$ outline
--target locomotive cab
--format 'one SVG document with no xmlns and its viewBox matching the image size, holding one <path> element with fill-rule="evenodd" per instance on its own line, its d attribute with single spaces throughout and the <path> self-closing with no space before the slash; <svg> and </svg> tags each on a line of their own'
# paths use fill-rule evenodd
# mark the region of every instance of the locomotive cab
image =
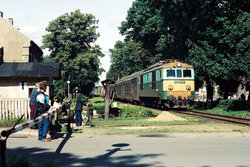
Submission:
<svg viewBox="0 0 250 167">
<path fill-rule="evenodd" d="M 193 67 L 189 65 L 184 63 L 176 62 L 176 65 L 173 64 L 169 66 L 162 69 L 163 75 L 162 79 L 163 85 L 163 98 L 166 103 L 172 108 L 174 106 L 180 107 L 182 106 L 186 106 L 191 103 L 190 102 L 194 100 L 194 89 L 195 91 L 194 82 L 194 71 Z"/>
</svg>

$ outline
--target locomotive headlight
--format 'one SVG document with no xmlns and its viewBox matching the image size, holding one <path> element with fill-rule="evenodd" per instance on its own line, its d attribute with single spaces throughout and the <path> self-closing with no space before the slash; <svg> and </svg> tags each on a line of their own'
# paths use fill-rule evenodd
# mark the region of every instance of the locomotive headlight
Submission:
<svg viewBox="0 0 250 167">
<path fill-rule="evenodd" d="M 191 85 L 188 84 L 186 87 L 187 90 L 191 90 Z"/>
<path fill-rule="evenodd" d="M 179 69 L 182 65 L 180 62 L 177 62 L 176 64 Z"/>
<path fill-rule="evenodd" d="M 169 85 L 168 88 L 169 90 L 173 90 L 174 89 L 173 85 Z"/>
</svg>

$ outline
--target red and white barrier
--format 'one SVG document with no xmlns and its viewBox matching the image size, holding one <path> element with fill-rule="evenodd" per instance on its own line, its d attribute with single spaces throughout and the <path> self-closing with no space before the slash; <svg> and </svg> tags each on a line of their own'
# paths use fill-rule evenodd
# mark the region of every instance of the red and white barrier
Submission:
<svg viewBox="0 0 250 167">
<path fill-rule="evenodd" d="M 32 126 L 36 124 L 37 124 L 43 120 L 47 118 L 51 115 L 53 115 L 56 111 L 57 113 L 57 108 L 55 107 L 51 107 L 48 112 L 45 113 L 36 118 L 36 119 L 28 121 L 22 124 L 18 125 L 17 125 L 13 128 L 9 128 L 4 130 L 1 132 L 1 136 L 6 137 L 11 134 L 19 131 Z"/>
</svg>

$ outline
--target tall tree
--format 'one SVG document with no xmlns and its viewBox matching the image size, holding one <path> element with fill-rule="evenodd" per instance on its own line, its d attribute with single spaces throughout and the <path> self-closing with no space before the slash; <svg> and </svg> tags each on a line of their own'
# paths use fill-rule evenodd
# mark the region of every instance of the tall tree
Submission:
<svg viewBox="0 0 250 167">
<path fill-rule="evenodd" d="M 182 59 L 194 65 L 198 81 L 206 80 L 209 88 L 208 94 L 212 100 L 212 85 L 216 82 L 220 87 L 225 97 L 229 94 L 234 93 L 241 80 L 238 78 L 245 78 L 246 82 L 249 81 L 249 63 L 247 63 L 249 59 L 249 12 L 247 6 L 250 6 L 249 1 L 245 0 L 240 1 L 236 0 L 207 0 L 203 1 L 197 0 L 153 0 L 149 1 L 145 0 L 135 0 L 127 15 L 126 20 L 122 22 L 120 29 L 120 33 L 129 39 L 142 43 L 142 47 L 146 50 L 146 56 L 151 57 L 159 57 L 160 59 L 173 58 Z"/>
<path fill-rule="evenodd" d="M 144 49 L 142 49 L 141 44 L 133 41 L 127 41 L 121 42 L 123 41 L 117 41 L 114 47 L 114 49 L 110 49 L 111 56 L 111 66 L 107 74 L 107 78 L 109 78 L 115 80 L 119 79 L 123 77 L 131 74 L 134 72 L 141 70 L 147 66 L 142 62 L 144 62 L 146 57 Z"/>
<path fill-rule="evenodd" d="M 231 3 L 224 1 L 224 3 L 219 4 L 212 6 L 221 13 L 215 16 L 208 13 L 212 11 L 208 9 L 210 4 L 204 5 L 203 13 L 206 13 L 206 17 L 212 22 L 205 27 L 207 28 L 197 30 L 197 34 L 198 40 L 194 42 L 190 45 L 188 61 L 195 66 L 197 76 L 201 79 L 207 80 L 209 84 L 216 83 L 220 86 L 220 90 L 225 98 L 232 94 L 236 92 L 239 85 L 244 79 L 249 78 L 249 72 L 250 67 L 249 60 L 249 30 L 250 30 L 249 23 L 249 13 L 241 10 Z M 212 94 L 208 94 L 211 95 L 209 99 L 212 99 Z M 189 42 L 186 43 L 190 44 Z"/>
<path fill-rule="evenodd" d="M 55 62 L 60 62 L 62 66 L 62 79 L 55 82 L 56 88 L 55 90 L 58 96 L 63 96 L 64 92 L 67 92 L 67 83 L 66 81 L 70 79 L 71 81 L 70 85 L 72 94 L 72 89 L 79 86 L 79 91 L 87 95 L 91 91 L 94 86 L 94 83 L 100 79 L 98 77 L 103 70 L 99 67 L 100 63 L 99 58 L 103 56 L 101 49 L 98 45 L 93 45 L 98 37 L 99 37 L 99 33 L 96 32 L 98 22 L 92 14 L 85 14 L 80 12 L 80 10 L 76 10 L 73 12 L 67 13 L 51 21 L 46 29 L 49 33 L 43 36 L 43 48 L 48 48 L 50 52 L 50 56 Z"/>
<path fill-rule="evenodd" d="M 137 42 L 141 43 L 146 52 L 144 64 L 151 64 L 160 59 L 154 59 L 154 58 L 156 54 L 156 50 L 155 46 L 158 40 L 161 36 L 162 20 L 160 17 L 159 9 L 155 8 L 150 8 L 150 5 L 151 1 L 139 0 L 135 0 L 137 1 L 134 1 L 132 6 L 128 11 L 128 13 L 125 21 L 122 22 L 120 27 L 119 28 L 121 34 L 125 36 L 127 40 L 133 40 Z"/>
</svg>

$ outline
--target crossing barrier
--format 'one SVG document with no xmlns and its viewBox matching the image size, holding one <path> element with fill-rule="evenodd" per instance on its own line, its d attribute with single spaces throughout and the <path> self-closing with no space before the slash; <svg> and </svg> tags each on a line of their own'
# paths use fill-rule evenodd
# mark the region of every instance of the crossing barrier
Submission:
<svg viewBox="0 0 250 167">
<path fill-rule="evenodd" d="M 10 135 L 11 134 L 19 131 L 32 126 L 39 123 L 41 121 L 49 117 L 49 116 L 54 114 L 57 113 L 58 108 L 52 107 L 47 112 L 41 115 L 35 119 L 33 120 L 31 120 L 19 125 L 17 125 L 13 128 L 9 128 L 4 130 L 1 132 L 1 136 L 5 137 Z"/>
</svg>

